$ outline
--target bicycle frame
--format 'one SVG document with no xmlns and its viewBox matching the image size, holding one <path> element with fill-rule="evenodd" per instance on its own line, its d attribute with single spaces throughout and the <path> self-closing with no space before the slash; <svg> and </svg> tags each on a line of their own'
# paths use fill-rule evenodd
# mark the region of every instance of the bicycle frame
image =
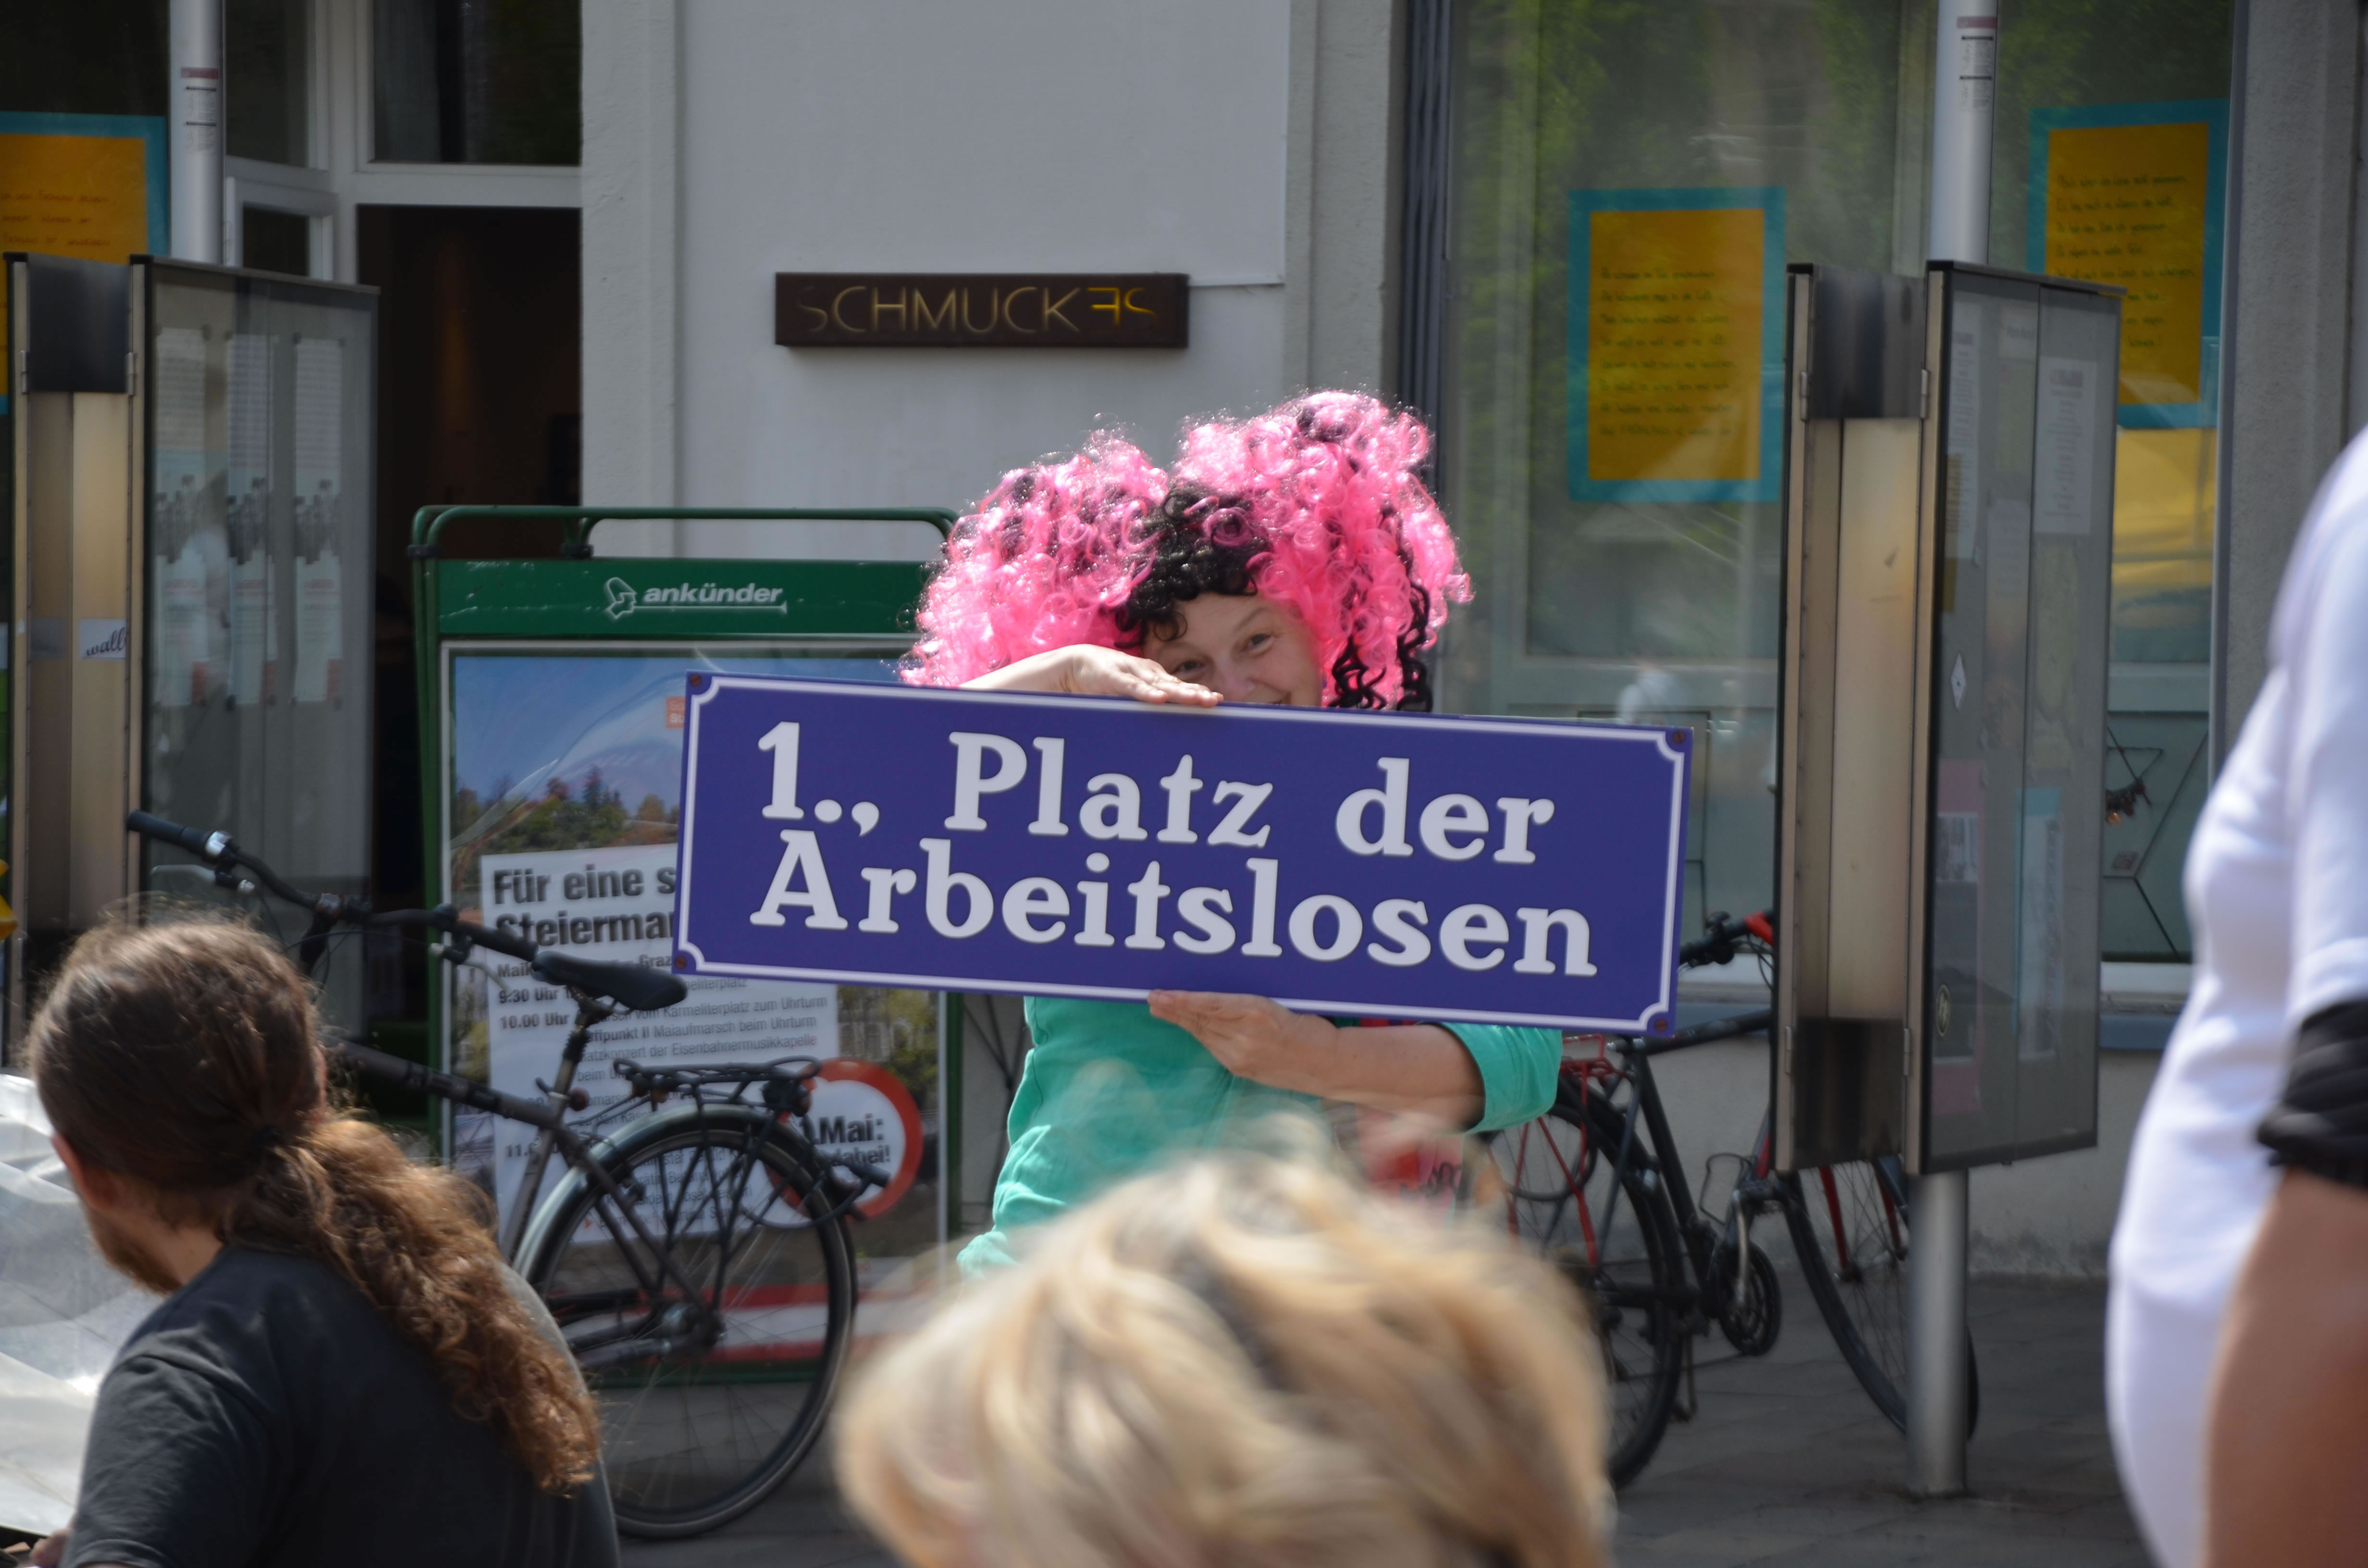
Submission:
<svg viewBox="0 0 2368 1568">
<path fill-rule="evenodd" d="M 658 1261 L 655 1275 L 632 1248 L 620 1247 L 639 1286 L 654 1302 L 664 1299 L 662 1285 L 669 1283 L 712 1315 L 712 1307 L 671 1255 L 650 1235 L 637 1210 L 591 1149 L 564 1121 L 558 1106 L 527 1101 L 364 1046 L 336 1041 L 336 1052 L 367 1072 L 410 1088 L 539 1128 L 537 1147 L 557 1153 L 600 1190 L 595 1204 L 614 1236 L 630 1233 L 642 1250 Z M 670 1341 L 640 1341 L 661 1355 L 677 1347 Z M 609 1210 L 612 1204 L 625 1222 L 618 1226 Z M 643 1326 L 655 1322 L 661 1309 L 654 1307 Z M 506 1251 L 505 1261 L 516 1264 L 518 1256 Z"/>
<path fill-rule="evenodd" d="M 575 1079 L 589 1042 L 591 1028 L 615 1013 L 611 1007 L 586 1000 L 580 1001 L 574 1025 L 562 1048 L 560 1066 L 554 1082 L 546 1090 L 553 1109 L 554 1124 L 541 1128 L 532 1144 L 510 1212 L 505 1219 L 498 1245 L 505 1260 L 517 1267 L 529 1217 L 535 1210 L 550 1158 L 557 1147 L 559 1119 L 570 1103 Z"/>
<path fill-rule="evenodd" d="M 1671 1210 L 1693 1282 L 1681 1304 L 1691 1311 L 1708 1298 L 1717 1276 L 1715 1255 L 1722 1236 L 1700 1213 L 1651 1065 L 1653 1057 L 1752 1032 L 1766 1026 L 1768 1015 L 1760 1011 L 1698 1027 L 1664 1041 L 1607 1037 L 1632 1091 L 1625 1108 L 1611 1106 L 1622 1117 L 1622 1137 L 1613 1169 L 1626 1168 L 1634 1153 L 1640 1117 L 1655 1176 Z M 1771 1207 L 1780 1200 L 1771 1194 L 1752 1190 L 1768 1178 L 1772 1112 L 1764 1114 L 1748 1175 L 1738 1180 L 1727 1220 L 1736 1244 L 1736 1286 L 1740 1292 L 1748 1275 L 1749 1214 L 1756 1209 Z M 1601 1223 L 1607 1237 L 1616 1216 L 1622 1184 L 1612 1182 Z"/>
</svg>

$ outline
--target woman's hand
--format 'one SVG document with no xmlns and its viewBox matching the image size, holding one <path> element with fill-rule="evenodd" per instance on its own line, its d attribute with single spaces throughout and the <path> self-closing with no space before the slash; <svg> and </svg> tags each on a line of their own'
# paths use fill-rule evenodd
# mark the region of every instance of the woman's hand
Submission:
<svg viewBox="0 0 2368 1568">
<path fill-rule="evenodd" d="M 1223 699 L 1218 692 L 1175 676 L 1155 661 L 1095 644 L 1076 644 L 1034 654 L 963 684 L 964 689 L 1009 690 L 1124 697 L 1145 702 L 1203 707 L 1215 706 Z"/>
<path fill-rule="evenodd" d="M 1432 1024 L 1342 1028 L 1319 1017 L 1293 1013 L 1272 1000 L 1250 995 L 1154 990 L 1147 998 L 1151 1014 L 1192 1034 L 1229 1072 L 1261 1084 L 1378 1109 L 1429 1117 L 1451 1128 L 1466 1129 L 1479 1119 L 1486 1102 L 1479 1069 L 1460 1038 Z"/>
<path fill-rule="evenodd" d="M 1330 1090 L 1315 1083 L 1339 1029 L 1321 1017 L 1293 1013 L 1272 1000 L 1250 995 L 1155 990 L 1148 998 L 1152 1015 L 1190 1032 L 1230 1073 L 1272 1086 L 1324 1095 Z"/>
</svg>

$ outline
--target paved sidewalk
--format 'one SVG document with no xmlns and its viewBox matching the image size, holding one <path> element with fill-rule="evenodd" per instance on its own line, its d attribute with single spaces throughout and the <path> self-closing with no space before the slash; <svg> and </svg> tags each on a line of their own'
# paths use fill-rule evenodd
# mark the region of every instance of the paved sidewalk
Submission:
<svg viewBox="0 0 2368 1568">
<path fill-rule="evenodd" d="M 2102 1415 L 2102 1287 L 1976 1281 L 1968 1306 L 1983 1385 L 1981 1415 L 1968 1460 L 1971 1498 L 1919 1504 L 1905 1492 L 1905 1440 L 1873 1411 L 1839 1356 L 1804 1288 L 1788 1280 L 1783 1335 L 1770 1358 L 1705 1367 L 1697 1374 L 1701 1412 L 1692 1423 L 1673 1426 L 1649 1470 L 1622 1495 L 1619 1561 L 1634 1568 L 1739 1568 L 1739 1564 L 1881 1568 L 1928 1563 L 1960 1568 L 2146 1568 L 2148 1561 L 2121 1496 Z"/>
<path fill-rule="evenodd" d="M 1699 1415 L 1673 1427 L 1648 1471 L 1622 1495 L 1618 1560 L 1631 1568 L 1740 1568 L 1740 1564 L 1884 1568 L 1928 1563 L 1958 1568 L 2146 1568 L 2147 1560 L 2121 1499 L 2101 1415 L 2101 1287 L 1977 1282 L 1969 1303 L 1982 1372 L 1983 1414 L 1969 1461 L 1974 1497 L 1918 1504 L 1904 1492 L 1905 1442 L 1870 1405 L 1838 1355 L 1804 1288 L 1791 1282 L 1782 1339 L 1768 1358 L 1705 1366 L 1698 1374 Z M 824 1461 L 815 1461 L 765 1506 L 727 1529 L 695 1541 L 626 1545 L 626 1568 L 894 1568 L 893 1561 L 843 1517 Z"/>
</svg>

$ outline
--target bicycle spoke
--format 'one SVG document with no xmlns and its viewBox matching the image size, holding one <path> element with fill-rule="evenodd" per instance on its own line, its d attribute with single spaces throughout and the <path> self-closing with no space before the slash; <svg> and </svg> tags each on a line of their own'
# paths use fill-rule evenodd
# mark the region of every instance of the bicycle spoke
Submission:
<svg viewBox="0 0 2368 1568">
<path fill-rule="evenodd" d="M 1682 1346 L 1678 1304 L 1681 1292 L 1673 1251 L 1661 1245 L 1641 1206 L 1645 1199 L 1632 1196 L 1639 1218 L 1633 1227 L 1614 1223 L 1623 1183 L 1622 1162 L 1602 1156 L 1611 1141 L 1597 1139 L 1588 1123 L 1588 1108 L 1609 1118 L 1618 1113 L 1584 1097 L 1490 1141 L 1510 1235 L 1550 1260 L 1587 1298 L 1595 1324 L 1612 1418 L 1610 1456 L 1615 1479 L 1624 1481 L 1643 1467 L 1667 1419 Z"/>
<path fill-rule="evenodd" d="M 570 1308 L 570 1340 L 595 1361 L 590 1376 L 602 1408 L 609 1481 L 622 1526 L 667 1534 L 727 1517 L 754 1501 L 812 1445 L 846 1346 L 846 1309 L 853 1281 L 839 1224 L 775 1223 L 779 1205 L 806 1209 L 803 1167 L 761 1124 L 691 1125 L 632 1155 L 617 1178 L 670 1267 L 652 1291 L 635 1289 L 642 1250 L 623 1237 L 627 1227 L 585 1205 L 535 1277 L 536 1287 Z M 596 1352 L 620 1353 L 645 1335 L 649 1354 L 602 1367 Z"/>
<path fill-rule="evenodd" d="M 1846 1359 L 1880 1408 L 1895 1421 L 1903 1420 L 1907 1371 L 1907 1256 L 1910 1235 L 1909 1216 L 1893 1195 L 1879 1165 L 1865 1161 L 1816 1169 L 1814 1193 L 1804 1172 L 1791 1189 L 1806 1206 L 1794 1213 L 1796 1244 L 1805 1235 L 1810 1244 L 1800 1259 L 1812 1290 Z"/>
</svg>

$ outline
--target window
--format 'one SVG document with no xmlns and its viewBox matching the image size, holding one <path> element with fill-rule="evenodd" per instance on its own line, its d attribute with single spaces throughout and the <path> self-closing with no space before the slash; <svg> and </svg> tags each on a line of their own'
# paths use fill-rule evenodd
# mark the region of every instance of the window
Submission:
<svg viewBox="0 0 2368 1568">
<path fill-rule="evenodd" d="M 311 243 L 313 220 L 302 214 L 249 205 L 243 207 L 240 216 L 240 267 L 301 277 L 311 276 Z"/>
<path fill-rule="evenodd" d="M 1719 451 L 1618 448 L 1600 419 L 1612 398 L 1649 404 L 1635 367 L 1590 350 L 1588 311 L 1572 312 L 1574 248 L 1596 282 L 1656 244 L 1693 244 L 1731 264 L 1742 245 L 1772 267 L 1724 266 L 1691 283 L 1753 335 L 1780 309 L 1781 289 L 1756 283 L 1801 260 L 1915 274 L 1924 261 L 1933 40 L 1930 0 L 1680 0 L 1612 8 L 1555 0 L 1470 0 L 1457 6 L 1448 58 L 1454 126 L 1440 425 L 1442 488 L 1475 577 L 1475 600 L 1452 629 L 1441 672 L 1445 705 L 1460 710 L 1686 724 L 1697 733 L 1697 779 L 1687 885 L 1692 909 L 1756 910 L 1773 898 L 1772 756 L 1782 502 L 1755 424 Z M 2190 943 L 2178 891 L 2185 844 L 2203 792 L 2217 369 L 2218 215 L 2231 37 L 2228 0 L 2143 0 L 2101 9 L 2073 0 L 2005 0 L 1994 157 L 1992 262 L 2131 283 L 2078 245 L 2071 213 L 2100 179 L 2178 176 L 2179 281 L 2134 289 L 2125 335 L 2115 519 L 2112 787 L 2123 807 L 2106 829 L 2105 956 L 2184 960 Z M 1691 242 L 1679 216 L 1711 225 Z M 1748 358 L 1758 383 L 1779 366 Z"/>
<path fill-rule="evenodd" d="M 225 0 L 223 44 L 227 98 L 226 151 L 233 156 L 294 166 L 309 165 L 310 0 Z"/>
<path fill-rule="evenodd" d="M 580 160 L 580 10 L 575 0 L 373 0 L 374 158 L 378 162 L 573 165 Z"/>
</svg>

